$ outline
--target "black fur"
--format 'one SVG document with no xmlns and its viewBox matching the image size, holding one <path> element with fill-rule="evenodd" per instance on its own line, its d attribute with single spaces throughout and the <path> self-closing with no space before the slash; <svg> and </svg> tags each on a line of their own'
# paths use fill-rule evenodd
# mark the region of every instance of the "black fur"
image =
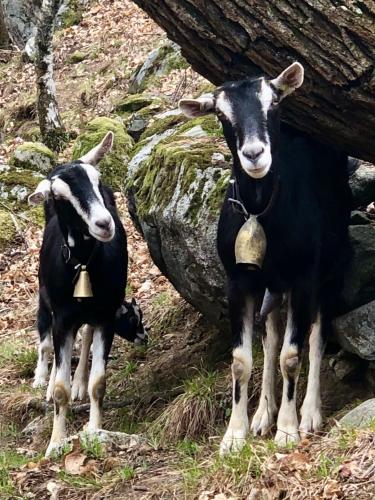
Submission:
<svg viewBox="0 0 375 500">
<path fill-rule="evenodd" d="M 262 296 L 266 287 L 272 292 L 279 293 L 290 292 L 295 325 L 291 342 L 301 347 L 319 308 L 322 313 L 323 328 L 329 326 L 331 318 L 337 311 L 344 270 L 351 254 L 348 236 L 348 229 L 351 201 L 347 170 L 348 159 L 345 154 L 285 125 L 280 126 L 278 105 L 269 110 L 266 123 L 261 115 L 259 103 L 254 97 L 259 88 L 259 80 L 246 80 L 225 85 L 216 91 L 224 90 L 231 103 L 235 118 L 235 125 L 222 118 L 224 134 L 233 155 L 233 176 L 236 181 L 241 198 L 248 212 L 254 214 L 262 212 L 268 204 L 273 190 L 276 175 L 279 179 L 279 189 L 274 203 L 270 211 L 259 219 L 265 231 L 267 239 L 267 249 L 262 270 L 251 270 L 235 263 L 234 246 L 237 234 L 244 222 L 244 216 L 234 209 L 228 198 L 232 196 L 232 187 L 229 187 L 221 211 L 217 238 L 218 252 L 227 274 L 230 316 L 235 345 L 241 344 L 242 316 L 246 296 Z M 255 129 L 261 139 L 266 130 L 270 139 L 273 162 L 269 172 L 263 179 L 253 179 L 242 169 L 237 153 L 237 149 L 244 137 Z"/>
<path fill-rule="evenodd" d="M 39 283 L 40 287 L 40 303 L 38 315 L 38 326 L 41 337 L 45 336 L 51 324 L 57 365 L 59 366 L 62 346 L 67 335 L 75 336 L 79 327 L 84 324 L 102 327 L 105 346 L 105 357 L 108 357 L 114 335 L 116 310 L 123 304 L 127 277 L 127 264 L 128 260 L 125 231 L 118 216 L 112 191 L 100 182 L 99 187 L 105 204 L 115 223 L 115 234 L 112 240 L 108 242 L 96 241 L 89 233 L 86 224 L 67 200 L 56 199 L 52 196 L 45 204 L 46 224 L 40 256 Z M 79 161 L 70 164 L 60 165 L 49 175 L 50 179 L 56 175 L 68 183 L 73 193 L 78 199 L 83 210 L 89 212 L 88 200 L 95 195 L 90 181 L 84 169 L 79 166 Z M 74 267 L 77 261 L 84 264 L 90 259 L 88 269 L 93 291 L 93 298 L 86 298 L 79 301 L 73 295 L 77 271 Z M 71 258 L 67 263 L 62 249 L 68 239 L 68 233 L 74 238 L 75 245 L 70 248 Z"/>
</svg>

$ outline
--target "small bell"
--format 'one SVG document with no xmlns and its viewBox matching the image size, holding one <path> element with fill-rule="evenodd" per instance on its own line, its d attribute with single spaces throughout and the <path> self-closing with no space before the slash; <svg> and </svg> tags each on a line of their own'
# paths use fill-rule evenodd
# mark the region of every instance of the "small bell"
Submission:
<svg viewBox="0 0 375 500">
<path fill-rule="evenodd" d="M 80 272 L 75 286 L 74 291 L 73 297 L 78 298 L 84 298 L 93 297 L 93 294 L 89 274 L 87 270 L 85 265 L 81 265 Z"/>
<path fill-rule="evenodd" d="M 239 231 L 235 243 L 235 256 L 237 264 L 246 264 L 261 269 L 266 251 L 267 242 L 265 233 L 263 228 L 258 221 L 256 216 L 252 215 L 243 225 Z"/>
</svg>

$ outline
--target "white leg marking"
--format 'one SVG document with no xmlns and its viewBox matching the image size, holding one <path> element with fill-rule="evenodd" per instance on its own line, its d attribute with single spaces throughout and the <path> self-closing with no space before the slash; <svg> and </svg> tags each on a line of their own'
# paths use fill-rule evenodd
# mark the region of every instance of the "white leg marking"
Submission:
<svg viewBox="0 0 375 500">
<path fill-rule="evenodd" d="M 86 324 L 82 333 L 82 337 L 81 350 L 79 362 L 77 367 L 75 371 L 72 386 L 71 397 L 72 401 L 77 400 L 75 399 L 83 400 L 87 393 L 88 384 L 89 364 L 89 359 L 90 347 L 92 342 L 93 334 L 93 328 Z"/>
<path fill-rule="evenodd" d="M 51 402 L 53 399 L 53 393 L 55 381 L 56 373 L 56 367 L 55 356 L 53 359 L 53 363 L 52 367 L 49 381 L 46 394 L 46 400 L 47 402 Z"/>
<path fill-rule="evenodd" d="M 280 359 L 280 363 L 283 380 L 283 390 L 281 406 L 279 412 L 277 422 L 277 432 L 275 438 L 275 442 L 280 446 L 284 446 L 291 442 L 299 442 L 298 424 L 298 420 L 296 408 L 296 389 L 300 367 L 298 355 L 298 349 L 296 345 L 291 344 L 291 339 L 293 328 L 293 321 L 291 305 L 289 299 L 287 323 Z M 289 379 L 293 380 L 294 386 L 292 389 L 292 396 L 290 399 L 288 393 L 290 380 Z"/>
<path fill-rule="evenodd" d="M 48 333 L 45 337 L 40 343 L 38 349 L 38 358 L 33 385 L 34 389 L 35 388 L 46 385 L 47 381 L 48 373 L 48 359 L 50 354 L 53 350 L 53 346 L 51 333 Z"/>
<path fill-rule="evenodd" d="M 88 389 L 90 400 L 90 413 L 89 422 L 87 428 L 88 431 L 94 431 L 101 428 L 102 420 L 102 406 L 105 390 L 105 373 L 104 344 L 101 329 L 95 329 L 93 336 L 93 340 L 92 349 L 93 353 L 92 362 L 89 380 Z"/>
<path fill-rule="evenodd" d="M 307 389 L 304 401 L 301 410 L 301 414 L 300 433 L 301 437 L 306 437 L 308 434 L 319 430 L 322 424 L 320 386 L 320 375 L 321 363 L 323 355 L 323 341 L 321 331 L 321 317 L 319 313 L 317 320 L 313 325 L 309 340 L 309 369 Z"/>
<path fill-rule="evenodd" d="M 233 386 L 233 395 L 232 412 L 228 427 L 220 446 L 220 453 L 222 456 L 232 451 L 240 451 L 244 445 L 249 426 L 248 419 L 247 405 L 248 399 L 248 382 L 251 375 L 252 365 L 252 345 L 254 302 L 253 298 L 247 300 L 243 319 L 242 344 L 233 350 L 232 376 Z M 236 402 L 236 394 L 239 389 L 239 400 Z"/>
<path fill-rule="evenodd" d="M 70 398 L 70 380 L 71 362 L 73 343 L 73 337 L 70 333 L 65 339 L 65 344 L 61 351 L 61 363 L 57 368 L 53 392 L 54 406 L 54 417 L 52 434 L 50 442 L 46 452 L 47 457 L 60 446 L 61 442 L 66 436 L 66 415 Z"/>
<path fill-rule="evenodd" d="M 266 435 L 274 424 L 277 412 L 277 408 L 275 395 L 276 389 L 276 372 L 277 356 L 279 337 L 280 318 L 278 308 L 267 315 L 266 326 L 266 337 L 263 341 L 264 357 L 264 364 L 261 394 L 257 411 L 252 418 L 251 429 L 254 435 Z"/>
</svg>

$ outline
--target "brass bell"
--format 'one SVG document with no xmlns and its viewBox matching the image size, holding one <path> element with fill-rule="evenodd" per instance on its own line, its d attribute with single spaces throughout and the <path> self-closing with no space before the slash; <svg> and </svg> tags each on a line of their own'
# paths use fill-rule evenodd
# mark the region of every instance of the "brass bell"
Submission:
<svg viewBox="0 0 375 500">
<path fill-rule="evenodd" d="M 74 291 L 73 297 L 78 298 L 84 298 L 93 297 L 93 294 L 89 274 L 87 270 L 85 265 L 81 265 L 79 276 L 75 286 Z"/>
<path fill-rule="evenodd" d="M 235 256 L 237 264 L 246 264 L 261 269 L 266 252 L 267 242 L 265 233 L 263 228 L 258 221 L 256 216 L 252 215 L 243 225 L 239 231 L 235 243 Z"/>
</svg>

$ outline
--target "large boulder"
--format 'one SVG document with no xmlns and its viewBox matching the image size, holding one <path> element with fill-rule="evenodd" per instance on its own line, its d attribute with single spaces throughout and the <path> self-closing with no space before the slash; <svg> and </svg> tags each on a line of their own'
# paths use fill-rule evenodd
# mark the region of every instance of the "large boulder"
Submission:
<svg viewBox="0 0 375 500">
<path fill-rule="evenodd" d="M 121 119 L 117 119 L 105 117 L 97 117 L 88 123 L 76 140 L 73 151 L 73 159 L 77 159 L 81 157 L 98 144 L 104 137 L 108 131 L 114 132 L 114 144 L 111 152 L 101 161 L 100 165 L 103 181 L 114 189 L 122 189 L 126 175 L 126 166 L 129 160 L 129 155 L 134 145 L 133 139 L 127 133 Z"/>
<path fill-rule="evenodd" d="M 340 425 L 344 427 L 355 428 L 367 427 L 375 422 L 375 397 L 362 403 L 350 411 L 343 417 L 339 421 Z"/>
<path fill-rule="evenodd" d="M 225 277 L 216 252 L 216 229 L 220 205 L 230 176 L 229 151 L 221 135 L 220 127 L 215 117 L 205 117 L 178 124 L 174 127 L 163 130 L 163 125 L 158 132 L 146 137 L 137 145 L 133 157 L 128 166 L 128 177 L 127 190 L 129 197 L 131 211 L 148 244 L 153 260 L 181 294 L 187 300 L 213 322 L 222 326 L 225 309 Z"/>
<path fill-rule="evenodd" d="M 369 163 L 365 162 L 358 162 L 357 167 L 350 177 L 349 181 L 350 185 L 353 195 L 353 203 L 354 207 L 365 207 L 370 203 L 375 200 L 375 166 Z"/>
<path fill-rule="evenodd" d="M 38 142 L 25 142 L 16 148 L 10 162 L 15 167 L 21 169 L 31 170 L 39 173 L 46 174 L 51 170 L 56 162 L 56 158 L 53 152 L 43 144 Z"/>
<path fill-rule="evenodd" d="M 344 349 L 357 355 L 364 359 L 372 361 L 375 360 L 375 300 L 337 318 L 334 322 L 334 327 L 338 338 Z"/>
</svg>

